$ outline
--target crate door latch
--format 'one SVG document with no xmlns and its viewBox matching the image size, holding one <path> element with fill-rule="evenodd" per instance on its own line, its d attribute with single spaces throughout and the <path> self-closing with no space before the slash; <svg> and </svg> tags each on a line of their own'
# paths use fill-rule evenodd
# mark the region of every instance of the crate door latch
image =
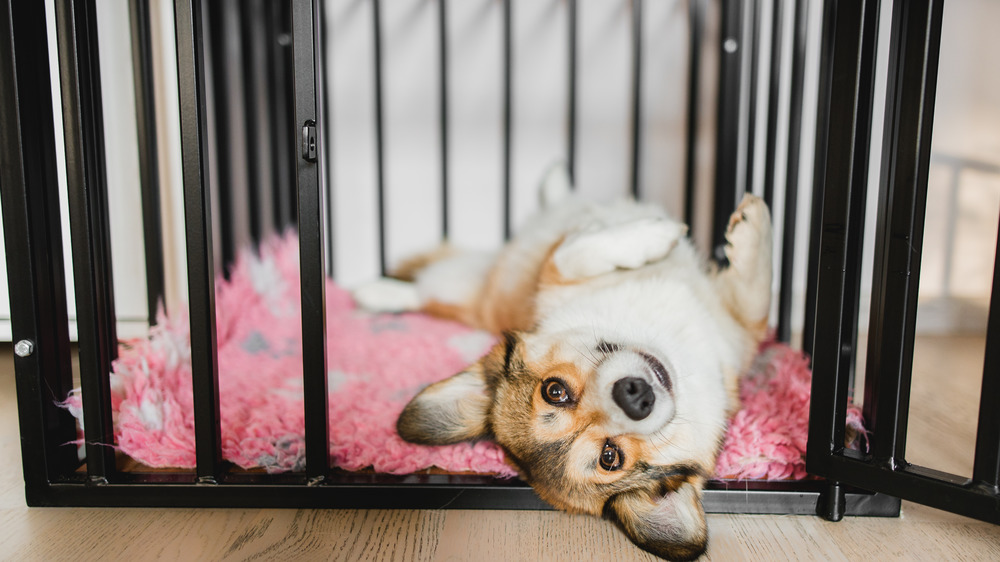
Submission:
<svg viewBox="0 0 1000 562">
<path fill-rule="evenodd" d="M 302 129 L 302 155 L 303 159 L 309 162 L 317 162 L 317 129 L 315 121 L 310 120 L 305 122 Z"/>
</svg>

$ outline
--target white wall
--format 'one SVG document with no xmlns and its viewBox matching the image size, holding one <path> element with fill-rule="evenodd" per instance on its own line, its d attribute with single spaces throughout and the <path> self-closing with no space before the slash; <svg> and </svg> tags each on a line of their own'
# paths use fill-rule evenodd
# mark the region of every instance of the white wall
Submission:
<svg viewBox="0 0 1000 562">
<path fill-rule="evenodd" d="M 148 328 L 146 298 L 144 248 L 140 234 L 142 227 L 139 193 L 138 162 L 128 9 L 126 0 L 103 0 L 97 3 L 102 92 L 103 96 L 105 149 L 107 161 L 108 200 L 111 222 L 112 263 L 119 336 L 125 338 L 143 336 Z M 68 214 L 66 169 L 62 117 L 62 108 L 53 0 L 46 0 L 48 43 L 56 140 L 56 165 L 59 184 L 65 271 L 67 276 L 67 293 L 71 338 L 76 338 L 75 303 Z M 0 339 L 11 339 L 9 301 L 6 290 L 6 270 L 4 261 L 0 310 Z"/>
</svg>

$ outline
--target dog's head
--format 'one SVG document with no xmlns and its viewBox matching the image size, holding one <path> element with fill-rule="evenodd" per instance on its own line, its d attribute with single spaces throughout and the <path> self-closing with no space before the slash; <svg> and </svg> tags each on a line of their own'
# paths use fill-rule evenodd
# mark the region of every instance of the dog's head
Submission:
<svg viewBox="0 0 1000 562">
<path fill-rule="evenodd" d="M 399 434 L 410 442 L 439 445 L 478 439 L 493 439 L 505 449 L 508 460 L 543 499 L 558 508 L 573 512 L 601 515 L 614 521 L 638 546 L 654 554 L 673 559 L 690 559 L 702 554 L 707 543 L 707 531 L 700 490 L 713 469 L 725 425 L 726 396 L 721 384 L 708 382 L 718 374 L 705 374 L 704 350 L 676 344 L 672 349 L 635 342 L 597 338 L 592 330 L 545 334 L 507 334 L 485 357 L 465 371 L 423 390 L 404 410 L 397 423 Z"/>
</svg>

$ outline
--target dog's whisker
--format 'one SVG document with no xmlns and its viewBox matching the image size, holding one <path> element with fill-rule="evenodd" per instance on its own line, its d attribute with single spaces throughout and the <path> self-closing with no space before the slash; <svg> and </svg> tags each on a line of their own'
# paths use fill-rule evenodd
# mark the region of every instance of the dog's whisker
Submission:
<svg viewBox="0 0 1000 562">
<path fill-rule="evenodd" d="M 578 354 L 591 362 L 592 366 L 596 368 L 599 366 L 599 362 L 596 358 L 592 356 L 588 348 L 585 347 L 583 351 L 578 347 L 574 344 L 570 343 L 570 345 Z"/>
</svg>

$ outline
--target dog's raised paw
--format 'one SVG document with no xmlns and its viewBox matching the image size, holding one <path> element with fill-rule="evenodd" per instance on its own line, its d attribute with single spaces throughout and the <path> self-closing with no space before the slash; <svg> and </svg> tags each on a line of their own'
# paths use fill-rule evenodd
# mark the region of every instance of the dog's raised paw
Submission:
<svg viewBox="0 0 1000 562">
<path fill-rule="evenodd" d="M 730 218 L 726 233 L 727 244 L 725 252 L 731 266 L 741 269 L 753 268 L 761 255 L 765 253 L 770 257 L 771 231 L 770 216 L 765 202 L 760 198 L 751 194 L 747 194 Z"/>
<path fill-rule="evenodd" d="M 389 278 L 381 278 L 361 285 L 352 291 L 352 296 L 359 307 L 372 312 L 406 312 L 419 310 L 421 303 L 420 297 L 415 285 L 411 283 Z"/>
</svg>

